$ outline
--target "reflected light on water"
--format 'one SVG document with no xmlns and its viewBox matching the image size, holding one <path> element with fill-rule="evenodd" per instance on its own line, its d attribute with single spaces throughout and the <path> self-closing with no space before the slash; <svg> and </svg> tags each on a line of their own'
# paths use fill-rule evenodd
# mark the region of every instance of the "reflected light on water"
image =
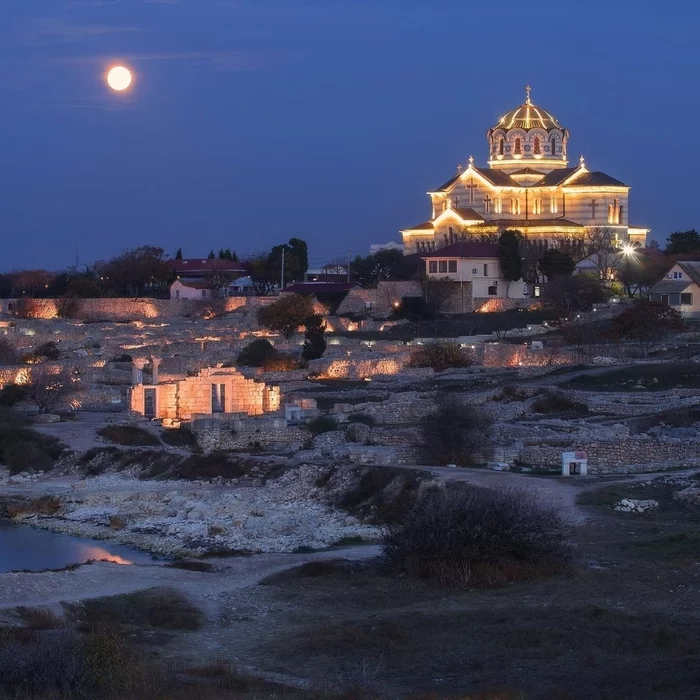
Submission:
<svg viewBox="0 0 700 700">
<path fill-rule="evenodd" d="M 122 565 L 132 565 L 134 562 L 117 555 L 111 554 L 108 550 L 97 547 L 85 547 L 81 553 L 83 552 L 86 560 L 105 561 Z"/>
</svg>

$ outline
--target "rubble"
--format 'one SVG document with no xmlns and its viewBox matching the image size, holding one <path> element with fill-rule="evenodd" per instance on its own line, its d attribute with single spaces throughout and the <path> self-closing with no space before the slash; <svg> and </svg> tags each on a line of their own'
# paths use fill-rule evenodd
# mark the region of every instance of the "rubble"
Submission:
<svg viewBox="0 0 700 700">
<path fill-rule="evenodd" d="M 612 508 L 617 512 L 636 513 L 645 513 L 657 510 L 659 506 L 658 502 L 654 500 L 645 500 L 623 499 Z"/>
</svg>

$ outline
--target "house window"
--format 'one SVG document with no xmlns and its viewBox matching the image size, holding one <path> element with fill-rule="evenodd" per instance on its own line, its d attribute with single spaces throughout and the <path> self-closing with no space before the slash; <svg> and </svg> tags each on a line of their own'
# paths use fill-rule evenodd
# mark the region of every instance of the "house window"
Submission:
<svg viewBox="0 0 700 700">
<path fill-rule="evenodd" d="M 497 289 L 497 285 L 490 285 L 488 288 L 488 295 L 491 296 L 497 296 L 498 292 Z"/>
<path fill-rule="evenodd" d="M 457 271 L 457 260 L 451 260 L 449 261 L 448 262 L 448 272 L 451 273 L 456 273 Z"/>
<path fill-rule="evenodd" d="M 484 264 L 483 267 L 483 273 L 484 277 L 488 276 L 488 264 Z"/>
<path fill-rule="evenodd" d="M 511 198 L 510 207 L 510 213 L 513 215 L 519 215 L 520 213 L 520 203 L 519 199 L 515 198 Z"/>
<path fill-rule="evenodd" d="M 550 141 L 551 147 L 551 152 L 552 156 L 556 156 L 557 146 L 557 142 L 556 137 L 553 136 Z"/>
<path fill-rule="evenodd" d="M 693 302 L 692 296 L 693 297 L 692 293 L 681 293 L 680 296 L 680 304 L 683 305 L 692 306 Z"/>
<path fill-rule="evenodd" d="M 539 137 L 535 137 L 534 142 L 533 149 L 533 153 L 536 154 L 541 154 L 541 142 Z"/>
<path fill-rule="evenodd" d="M 448 269 L 447 261 L 446 260 L 443 260 L 439 261 L 439 272 L 442 273 L 447 273 Z"/>
<path fill-rule="evenodd" d="M 522 153 L 521 146 L 522 143 L 520 138 L 516 138 L 515 140 L 515 144 L 514 153 L 518 155 Z"/>
<path fill-rule="evenodd" d="M 537 215 L 541 215 L 543 210 L 543 202 L 542 198 L 537 197 L 533 202 L 533 214 Z"/>
<path fill-rule="evenodd" d="M 472 274 L 474 275 L 478 274 L 478 270 L 477 268 L 473 268 L 472 270 Z"/>
<path fill-rule="evenodd" d="M 499 155 L 503 156 L 505 151 L 505 142 L 504 138 L 500 138 L 499 149 Z"/>
<path fill-rule="evenodd" d="M 554 214 L 558 213 L 558 202 L 556 196 L 552 196 L 550 199 L 550 211 L 553 215 Z"/>
<path fill-rule="evenodd" d="M 437 261 L 429 261 L 428 265 L 429 267 L 429 273 L 434 274 L 438 273 L 438 266 Z"/>
<path fill-rule="evenodd" d="M 608 206 L 608 224 L 619 224 L 619 215 L 618 200 L 613 200 Z"/>
<path fill-rule="evenodd" d="M 676 279 L 682 279 L 682 272 L 673 272 L 673 278 Z"/>
<path fill-rule="evenodd" d="M 202 298 L 206 298 L 207 296 L 207 290 L 202 288 L 201 293 Z"/>
<path fill-rule="evenodd" d="M 175 299 L 178 300 L 180 299 L 180 290 L 175 290 Z"/>
</svg>

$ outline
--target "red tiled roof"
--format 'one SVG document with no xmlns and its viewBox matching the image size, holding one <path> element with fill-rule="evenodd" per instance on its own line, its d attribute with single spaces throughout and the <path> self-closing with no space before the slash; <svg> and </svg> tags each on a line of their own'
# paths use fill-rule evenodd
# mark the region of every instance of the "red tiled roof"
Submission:
<svg viewBox="0 0 700 700">
<path fill-rule="evenodd" d="M 184 280 L 180 279 L 176 280 L 184 286 L 195 289 L 213 289 L 213 285 L 205 281 L 201 280 Z"/>
</svg>

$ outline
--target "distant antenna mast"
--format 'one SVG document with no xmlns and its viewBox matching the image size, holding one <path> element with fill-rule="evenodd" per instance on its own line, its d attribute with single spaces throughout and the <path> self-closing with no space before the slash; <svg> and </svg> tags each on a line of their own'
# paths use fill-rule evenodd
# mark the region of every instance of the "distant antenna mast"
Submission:
<svg viewBox="0 0 700 700">
<path fill-rule="evenodd" d="M 281 292 L 284 288 L 284 281 L 285 259 L 285 249 L 286 248 L 282 247 L 282 252 L 281 271 L 280 290 Z"/>
</svg>

